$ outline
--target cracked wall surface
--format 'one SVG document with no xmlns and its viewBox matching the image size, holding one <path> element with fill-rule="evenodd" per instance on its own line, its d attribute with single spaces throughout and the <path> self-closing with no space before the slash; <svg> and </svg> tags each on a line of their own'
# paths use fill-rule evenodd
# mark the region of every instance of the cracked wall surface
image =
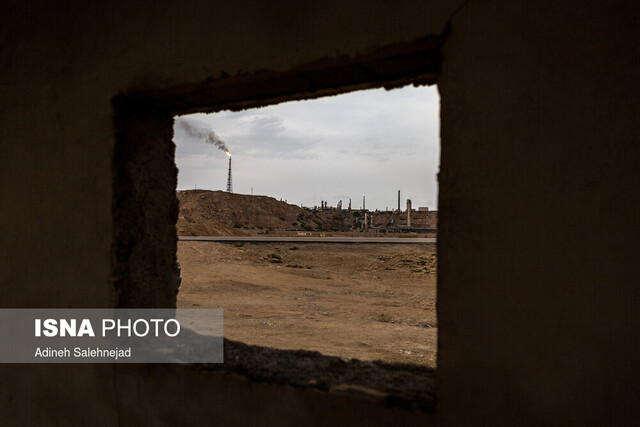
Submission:
<svg viewBox="0 0 640 427">
<path fill-rule="evenodd" d="M 177 184 L 177 168 L 174 160 L 173 117 L 166 114 L 149 114 L 138 109 L 132 110 L 121 102 L 116 102 L 116 138 L 113 161 L 113 215 L 112 278 L 118 308 L 175 308 L 178 288 L 178 273 L 176 265 L 177 238 L 175 228 L 179 209 L 175 191 Z"/>
</svg>

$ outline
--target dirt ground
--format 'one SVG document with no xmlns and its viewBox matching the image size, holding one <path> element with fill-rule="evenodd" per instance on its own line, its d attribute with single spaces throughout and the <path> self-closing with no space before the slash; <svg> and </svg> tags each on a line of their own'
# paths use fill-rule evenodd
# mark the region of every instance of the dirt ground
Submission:
<svg viewBox="0 0 640 427">
<path fill-rule="evenodd" d="M 224 333 L 226 338 L 256 345 L 285 349 L 315 350 L 327 355 L 366 360 L 412 363 L 435 367 L 437 346 L 436 289 L 436 258 L 435 245 L 244 243 L 178 242 L 178 251 L 183 279 L 178 296 L 178 308 L 224 308 Z"/>
</svg>

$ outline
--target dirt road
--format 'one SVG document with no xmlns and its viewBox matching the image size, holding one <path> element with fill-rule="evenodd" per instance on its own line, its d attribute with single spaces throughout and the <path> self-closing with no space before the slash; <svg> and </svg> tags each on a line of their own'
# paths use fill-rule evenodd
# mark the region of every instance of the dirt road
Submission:
<svg viewBox="0 0 640 427">
<path fill-rule="evenodd" d="M 434 245 L 334 244 L 242 243 L 186 242 L 178 242 L 178 254 L 182 267 L 183 280 L 178 297 L 178 308 L 208 307 L 224 309 L 225 337 L 251 344 L 286 349 L 316 350 L 324 354 L 366 360 L 379 359 L 392 362 L 414 363 L 435 367 L 437 346 L 436 293 L 436 258 Z"/>
</svg>

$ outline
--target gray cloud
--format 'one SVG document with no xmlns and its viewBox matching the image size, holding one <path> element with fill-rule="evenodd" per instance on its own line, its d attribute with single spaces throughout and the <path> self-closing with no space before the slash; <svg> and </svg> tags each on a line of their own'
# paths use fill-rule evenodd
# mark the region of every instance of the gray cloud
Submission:
<svg viewBox="0 0 640 427">
<path fill-rule="evenodd" d="M 314 158 L 316 156 L 308 151 L 314 147 L 309 141 L 290 133 L 284 122 L 279 116 L 270 114 L 262 115 L 245 116 L 245 134 L 236 135 L 232 137 L 235 146 L 237 147 L 238 153 L 256 157 L 262 157 L 277 156 L 283 158 Z"/>
</svg>

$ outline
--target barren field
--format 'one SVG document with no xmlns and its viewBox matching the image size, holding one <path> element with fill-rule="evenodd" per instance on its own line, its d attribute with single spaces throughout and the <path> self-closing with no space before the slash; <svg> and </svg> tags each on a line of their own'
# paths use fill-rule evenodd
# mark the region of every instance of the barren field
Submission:
<svg viewBox="0 0 640 427">
<path fill-rule="evenodd" d="M 224 309 L 225 337 L 250 344 L 285 349 L 315 350 L 327 355 L 366 360 L 412 363 L 435 367 L 437 346 L 436 291 L 436 258 L 435 245 L 336 244 L 246 243 L 178 242 L 178 251 L 183 279 L 178 296 L 178 308 L 208 307 Z"/>
</svg>

